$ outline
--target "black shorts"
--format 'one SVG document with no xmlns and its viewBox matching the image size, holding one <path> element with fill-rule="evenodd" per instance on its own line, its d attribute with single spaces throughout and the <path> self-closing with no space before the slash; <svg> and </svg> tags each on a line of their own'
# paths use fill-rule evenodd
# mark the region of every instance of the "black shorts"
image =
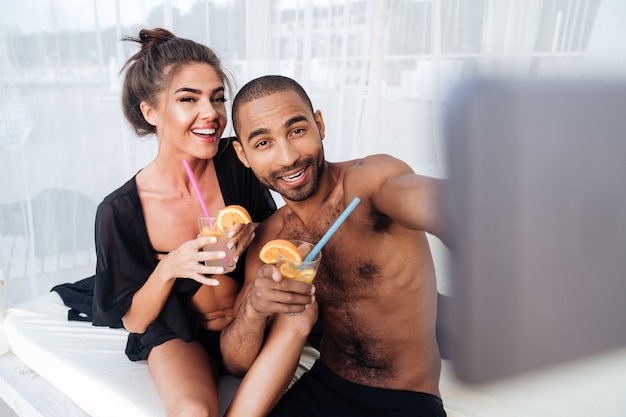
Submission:
<svg viewBox="0 0 626 417">
<path fill-rule="evenodd" d="M 344 380 L 333 373 L 318 360 L 310 371 L 302 376 L 283 397 L 268 417 L 291 417 L 295 416 L 320 417 L 418 417 L 445 417 L 446 413 L 441 399 L 435 395 L 417 392 L 400 390 L 390 390 L 360 385 Z"/>
</svg>

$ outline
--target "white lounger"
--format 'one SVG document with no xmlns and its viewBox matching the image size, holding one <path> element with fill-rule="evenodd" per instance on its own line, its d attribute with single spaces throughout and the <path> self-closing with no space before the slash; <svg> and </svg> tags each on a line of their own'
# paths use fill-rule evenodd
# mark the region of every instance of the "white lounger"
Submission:
<svg viewBox="0 0 626 417">
<path fill-rule="evenodd" d="M 13 354 L 86 412 L 84 416 L 103 417 L 119 416 L 150 417 L 166 416 L 146 362 L 131 362 L 124 353 L 128 333 L 124 330 L 93 326 L 88 322 L 67 321 L 68 309 L 55 291 L 26 302 L 18 307 L 7 310 L 4 321 L 4 329 Z M 239 383 L 236 379 L 224 376 L 220 383 L 221 402 L 226 406 Z M 66 417 L 66 412 L 58 415 Z M 42 413 L 46 417 L 51 417 L 46 413 Z"/>
<path fill-rule="evenodd" d="M 12 351 L 0 357 L 0 396 L 22 417 L 115 417 L 119 416 L 148 417 L 165 416 L 164 411 L 146 363 L 129 361 L 124 353 L 127 333 L 123 330 L 92 326 L 89 322 L 67 321 L 67 308 L 55 291 L 36 298 L 6 312 L 3 325 Z M 626 415 L 626 347 L 596 357 L 483 385 L 465 385 L 456 378 L 449 361 L 444 360 L 441 381 L 441 391 L 448 417 L 622 417 Z M 238 384 L 236 379 L 224 376 L 220 383 L 221 406 L 225 408 Z"/>
</svg>

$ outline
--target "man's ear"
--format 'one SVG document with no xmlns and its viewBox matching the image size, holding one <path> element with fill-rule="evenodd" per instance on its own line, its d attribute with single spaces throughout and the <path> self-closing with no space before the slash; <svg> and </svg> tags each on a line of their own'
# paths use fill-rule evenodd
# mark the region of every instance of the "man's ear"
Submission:
<svg viewBox="0 0 626 417">
<path fill-rule="evenodd" d="M 242 145 L 239 141 L 238 139 L 234 139 L 233 142 L 233 146 L 240 161 L 248 168 L 250 168 L 250 166 L 245 155 L 245 153 Z"/>
<path fill-rule="evenodd" d="M 140 104 L 140 109 L 142 113 L 144 118 L 150 125 L 155 126 L 157 125 L 157 119 L 156 112 L 153 107 L 143 100 Z"/>
<path fill-rule="evenodd" d="M 324 123 L 322 114 L 320 110 L 316 110 L 314 114 L 314 118 L 317 126 L 320 133 L 320 136 L 322 140 L 325 138 L 325 125 Z"/>
</svg>

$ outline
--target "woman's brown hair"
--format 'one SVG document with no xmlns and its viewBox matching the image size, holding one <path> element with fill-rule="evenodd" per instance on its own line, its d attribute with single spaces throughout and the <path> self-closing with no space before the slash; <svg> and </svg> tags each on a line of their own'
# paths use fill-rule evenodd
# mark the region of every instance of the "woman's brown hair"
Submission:
<svg viewBox="0 0 626 417">
<path fill-rule="evenodd" d="M 125 37 L 121 40 L 136 42 L 141 45 L 141 49 L 126 61 L 121 71 L 126 70 L 123 87 L 122 104 L 125 117 L 137 135 L 142 137 L 155 132 L 155 127 L 147 122 L 144 118 L 140 108 L 140 103 L 144 101 L 152 106 L 158 106 L 157 95 L 166 88 L 173 76 L 180 67 L 192 63 L 206 63 L 213 67 L 226 86 L 229 92 L 233 92 L 231 80 L 222 66 L 220 59 L 212 49 L 188 39 L 179 38 L 169 31 L 163 28 L 141 29 L 138 37 Z"/>
</svg>

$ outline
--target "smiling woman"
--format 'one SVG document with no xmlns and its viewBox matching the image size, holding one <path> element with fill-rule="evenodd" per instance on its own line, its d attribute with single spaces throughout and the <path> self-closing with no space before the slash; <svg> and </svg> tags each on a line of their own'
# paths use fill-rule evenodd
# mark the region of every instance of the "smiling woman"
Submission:
<svg viewBox="0 0 626 417">
<path fill-rule="evenodd" d="M 142 29 L 137 37 L 128 37 L 123 40 L 139 43 L 141 49 L 126 62 L 122 99 L 124 115 L 138 137 L 154 133 L 158 141 L 158 152 L 155 158 L 122 186 L 105 197 L 98 207 L 95 224 L 97 261 L 94 276 L 75 285 L 83 288 L 91 282 L 93 290 L 93 305 L 82 311 L 93 312 L 93 323 L 100 326 L 123 327 L 130 332 L 125 353 L 131 361 L 146 361 L 168 416 L 188 410 L 203 410 L 208 415 L 216 415 L 219 409 L 216 382 L 224 370 L 219 342 L 221 329 L 231 320 L 234 302 L 242 283 L 244 264 L 243 260 L 226 274 L 225 267 L 206 262 L 224 257 L 224 252 L 217 248 L 215 236 L 199 235 L 198 218 L 202 206 L 218 208 L 235 204 L 246 208 L 255 223 L 237 224 L 229 231 L 228 244 L 234 247 L 234 264 L 251 241 L 256 224 L 269 216 L 276 208 L 267 189 L 237 161 L 230 140 L 221 138 L 226 125 L 225 92 L 230 83 L 217 56 L 209 47 L 181 38 L 162 28 Z M 70 306 L 75 306 L 72 299 L 65 296 L 64 301 Z"/>
</svg>

